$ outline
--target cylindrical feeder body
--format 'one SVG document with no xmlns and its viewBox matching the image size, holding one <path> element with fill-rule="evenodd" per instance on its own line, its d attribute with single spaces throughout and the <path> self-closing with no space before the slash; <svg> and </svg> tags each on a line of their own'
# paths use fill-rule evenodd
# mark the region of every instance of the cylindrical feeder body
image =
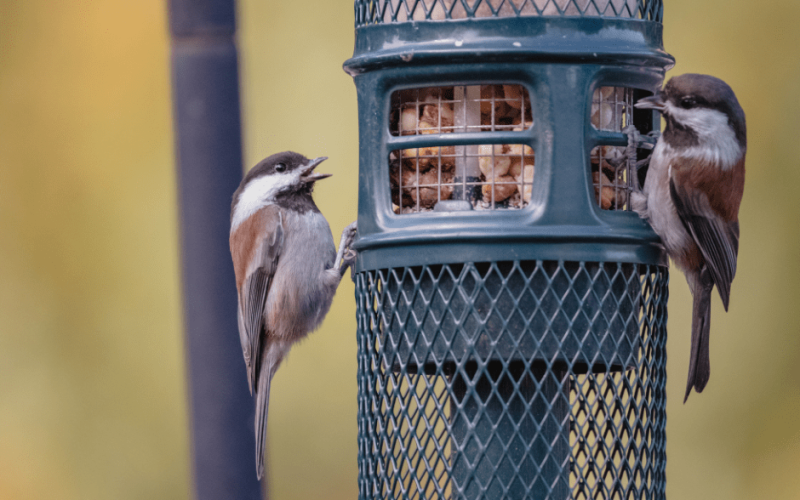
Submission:
<svg viewBox="0 0 800 500">
<path fill-rule="evenodd" d="M 635 101 L 658 90 L 673 59 L 662 49 L 661 0 L 356 0 L 355 56 L 344 64 L 357 86 L 360 134 L 358 256 L 355 272 L 358 327 L 359 491 L 360 499 L 659 499 L 665 497 L 667 258 L 656 234 L 631 208 L 631 193 L 643 184 L 659 118 L 653 111 L 634 109 Z"/>
</svg>

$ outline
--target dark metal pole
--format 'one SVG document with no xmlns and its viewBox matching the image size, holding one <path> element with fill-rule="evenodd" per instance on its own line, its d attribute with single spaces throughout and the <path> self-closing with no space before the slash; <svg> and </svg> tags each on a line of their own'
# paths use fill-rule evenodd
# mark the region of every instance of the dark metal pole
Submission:
<svg viewBox="0 0 800 500">
<path fill-rule="evenodd" d="M 195 498 L 200 499 L 261 499 L 254 463 L 253 404 L 247 390 L 245 371 L 237 330 L 235 281 L 228 248 L 229 217 L 231 197 L 242 177 L 242 163 L 237 53 L 235 42 L 235 0 L 169 0 L 172 45 L 172 75 L 180 217 L 184 315 L 191 415 L 191 431 Z"/>
</svg>

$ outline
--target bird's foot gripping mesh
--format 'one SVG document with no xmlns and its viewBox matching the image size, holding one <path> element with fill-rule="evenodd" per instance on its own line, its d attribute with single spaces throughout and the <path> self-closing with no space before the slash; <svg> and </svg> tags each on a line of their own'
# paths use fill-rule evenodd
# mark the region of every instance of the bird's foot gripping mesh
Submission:
<svg viewBox="0 0 800 500">
<path fill-rule="evenodd" d="M 359 498 L 446 499 L 664 499 L 665 481 L 665 395 L 667 271 L 665 267 L 619 263 L 518 261 L 437 265 L 365 271 L 356 275 L 359 360 Z"/>
</svg>

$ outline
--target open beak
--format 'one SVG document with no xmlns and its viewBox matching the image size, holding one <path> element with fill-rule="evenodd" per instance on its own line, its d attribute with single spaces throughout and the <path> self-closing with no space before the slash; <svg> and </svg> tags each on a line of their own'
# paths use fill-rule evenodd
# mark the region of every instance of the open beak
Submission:
<svg viewBox="0 0 800 500">
<path fill-rule="evenodd" d="M 300 177 L 301 181 L 308 183 L 312 183 L 317 181 L 331 176 L 332 174 L 319 173 L 315 173 L 314 170 L 318 165 L 327 159 L 327 157 L 319 157 L 310 161 L 307 165 L 303 167 L 303 171 Z"/>
<path fill-rule="evenodd" d="M 634 106 L 639 109 L 654 109 L 663 112 L 665 108 L 665 102 L 660 92 L 654 95 L 649 97 L 643 98 L 637 101 Z"/>
</svg>

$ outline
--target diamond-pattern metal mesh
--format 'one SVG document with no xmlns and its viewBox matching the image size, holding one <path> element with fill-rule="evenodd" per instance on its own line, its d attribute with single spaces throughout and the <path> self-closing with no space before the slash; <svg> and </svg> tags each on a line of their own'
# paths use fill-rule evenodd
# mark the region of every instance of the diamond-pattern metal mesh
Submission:
<svg viewBox="0 0 800 500">
<path fill-rule="evenodd" d="M 664 498 L 667 268 L 659 266 L 618 263 L 515 261 L 437 265 L 366 271 L 356 274 L 359 362 L 359 483 L 361 499 L 653 499 Z"/>
<path fill-rule="evenodd" d="M 663 9 L 662 0 L 355 0 L 356 27 L 374 24 L 414 21 L 496 17 L 555 16 L 608 17 L 636 19 L 661 22 Z"/>
</svg>

